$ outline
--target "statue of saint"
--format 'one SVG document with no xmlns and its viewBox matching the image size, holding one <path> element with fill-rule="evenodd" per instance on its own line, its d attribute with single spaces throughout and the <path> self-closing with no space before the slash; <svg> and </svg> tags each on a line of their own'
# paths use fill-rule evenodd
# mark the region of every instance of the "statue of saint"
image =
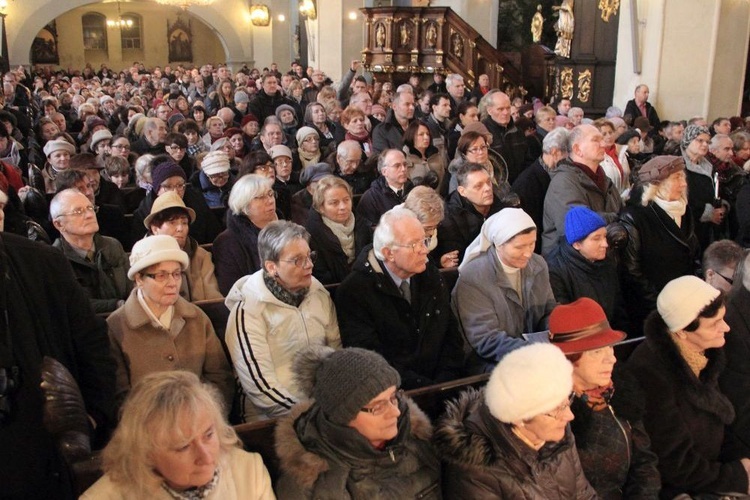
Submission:
<svg viewBox="0 0 750 500">
<path fill-rule="evenodd" d="M 384 47 L 385 43 L 385 31 L 384 27 L 382 23 L 379 23 L 376 28 L 376 46 L 382 48 Z"/>
<path fill-rule="evenodd" d="M 430 22 L 428 25 L 425 36 L 426 43 L 428 48 L 433 48 L 436 46 L 437 38 L 437 31 L 433 22 Z"/>
<path fill-rule="evenodd" d="M 402 47 L 408 47 L 410 40 L 410 33 L 409 29 L 407 25 L 408 21 L 402 21 L 400 29 L 400 41 Z"/>
<path fill-rule="evenodd" d="M 533 43 L 538 43 L 541 41 L 542 33 L 543 29 L 544 19 L 541 12 L 543 6 L 537 5 L 537 11 L 534 15 L 532 19 L 531 25 L 531 29 L 532 39 Z"/>
<path fill-rule="evenodd" d="M 571 47 L 575 26 L 575 21 L 573 9 L 574 7 L 574 0 L 563 0 L 560 6 L 554 6 L 553 9 L 559 11 L 559 17 L 555 25 L 555 30 L 558 36 L 554 52 L 561 57 L 570 58 Z"/>
</svg>

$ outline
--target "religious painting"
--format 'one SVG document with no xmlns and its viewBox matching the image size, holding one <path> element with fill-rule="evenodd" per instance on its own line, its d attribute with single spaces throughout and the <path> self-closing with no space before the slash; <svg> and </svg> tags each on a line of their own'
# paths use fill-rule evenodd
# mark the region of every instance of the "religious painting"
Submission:
<svg viewBox="0 0 750 500">
<path fill-rule="evenodd" d="M 56 22 L 52 21 L 39 31 L 32 44 L 31 53 L 31 60 L 32 64 L 59 64 L 59 59 L 57 37 Z"/>
<path fill-rule="evenodd" d="M 192 43 L 192 33 L 190 20 L 186 23 L 178 16 L 177 21 L 171 25 L 167 20 L 168 27 L 167 31 L 169 52 L 169 62 L 193 62 Z"/>
</svg>

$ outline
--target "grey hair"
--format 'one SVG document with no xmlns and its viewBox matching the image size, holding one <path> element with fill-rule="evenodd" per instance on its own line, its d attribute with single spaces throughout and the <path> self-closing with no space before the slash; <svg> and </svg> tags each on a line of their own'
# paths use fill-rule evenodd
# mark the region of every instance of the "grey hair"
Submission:
<svg viewBox="0 0 750 500">
<path fill-rule="evenodd" d="M 149 132 L 158 128 L 159 123 L 165 123 L 160 118 L 152 117 L 151 118 L 147 118 L 142 130 L 142 136 L 145 136 L 147 132 Z"/>
<path fill-rule="evenodd" d="M 542 149 L 543 153 L 552 153 L 553 148 L 562 152 L 569 153 L 570 151 L 570 146 L 569 139 L 570 133 L 563 127 L 558 127 L 547 133 L 542 142 Z"/>
<path fill-rule="evenodd" d="M 336 151 L 338 156 L 346 156 L 350 152 L 357 150 L 361 151 L 361 148 L 358 142 L 353 140 L 347 140 L 340 142 L 338 146 Z"/>
<path fill-rule="evenodd" d="M 139 156 L 135 163 L 136 180 L 142 180 L 147 172 L 151 170 L 152 166 L 151 163 L 155 156 L 151 154 L 146 154 Z"/>
<path fill-rule="evenodd" d="M 460 81 L 464 81 L 464 79 L 461 75 L 454 73 L 452 73 L 447 75 L 445 82 L 446 83 L 446 87 L 448 87 L 452 86 L 455 82 Z"/>
<path fill-rule="evenodd" d="M 619 117 L 623 117 L 623 112 L 619 107 L 615 106 L 611 106 L 609 107 L 608 107 L 605 114 L 605 118 Z"/>
<path fill-rule="evenodd" d="M 413 88 L 410 84 L 406 83 L 402 84 L 397 87 L 396 92 L 398 94 L 405 92 L 409 93 L 414 94 L 414 92 Z"/>
<path fill-rule="evenodd" d="M 578 107 L 571 107 L 568 111 L 568 116 L 569 116 L 571 112 L 580 112 L 583 117 L 584 113 L 584 112 L 582 108 Z"/>
<path fill-rule="evenodd" d="M 444 219 L 444 201 L 435 190 L 427 186 L 416 186 L 409 193 L 403 205 L 403 207 L 412 211 L 417 217 L 420 223 L 424 224 L 430 221 L 437 220 L 440 222 Z"/>
<path fill-rule="evenodd" d="M 480 114 L 481 120 L 483 120 L 488 117 L 487 108 L 492 99 L 495 94 L 502 93 L 502 91 L 498 89 L 490 89 L 480 100 L 478 106 L 478 110 Z"/>
<path fill-rule="evenodd" d="M 58 192 L 53 198 L 50 203 L 49 209 L 50 217 L 53 220 L 59 217 L 63 212 L 70 197 L 74 195 L 79 195 L 85 197 L 88 202 L 88 198 L 76 188 L 69 188 Z"/>
<path fill-rule="evenodd" d="M 393 152 L 397 152 L 405 156 L 402 150 L 394 149 L 384 149 L 379 155 L 377 164 L 378 172 L 382 174 L 383 170 L 385 167 L 385 160 L 389 153 Z"/>
<path fill-rule="evenodd" d="M 375 255 L 378 259 L 383 260 L 382 249 L 393 245 L 395 241 L 394 229 L 399 222 L 408 218 L 413 218 L 418 222 L 419 220 L 416 214 L 409 209 L 398 206 L 382 214 L 373 236 L 373 248 Z"/>
<path fill-rule="evenodd" d="M 309 244 L 310 234 L 304 227 L 292 222 L 284 220 L 278 220 L 270 223 L 261 230 L 258 237 L 258 249 L 260 260 L 262 264 L 268 261 L 278 262 L 281 254 L 285 247 L 294 240 L 303 239 Z"/>
<path fill-rule="evenodd" d="M 720 144 L 720 140 L 721 141 L 725 139 L 728 139 L 733 142 L 731 138 L 728 135 L 724 134 L 718 133 L 712 137 L 709 147 L 710 150 L 714 150 L 718 148 Z"/>
<path fill-rule="evenodd" d="M 229 208 L 234 215 L 246 214 L 247 207 L 254 198 L 261 195 L 267 190 L 272 189 L 274 181 L 272 179 L 256 174 L 249 174 L 241 177 L 232 187 L 228 201 Z"/>
</svg>

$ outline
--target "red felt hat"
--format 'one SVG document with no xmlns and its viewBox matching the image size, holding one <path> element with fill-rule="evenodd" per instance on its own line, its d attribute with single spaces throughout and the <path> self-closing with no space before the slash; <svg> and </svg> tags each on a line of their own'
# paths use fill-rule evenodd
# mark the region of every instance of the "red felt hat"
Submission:
<svg viewBox="0 0 750 500">
<path fill-rule="evenodd" d="M 627 335 L 623 332 L 612 329 L 602 308 L 598 303 L 588 297 L 583 297 L 569 304 L 559 305 L 554 308 L 549 318 L 550 340 L 566 354 L 572 354 L 597 349 L 615 344 L 623 340 Z"/>
</svg>

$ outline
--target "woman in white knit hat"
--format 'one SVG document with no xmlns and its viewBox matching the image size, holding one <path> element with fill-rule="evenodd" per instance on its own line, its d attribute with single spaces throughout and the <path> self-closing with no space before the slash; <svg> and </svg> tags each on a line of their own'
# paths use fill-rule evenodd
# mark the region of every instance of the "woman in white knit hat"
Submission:
<svg viewBox="0 0 750 500">
<path fill-rule="evenodd" d="M 536 339 L 546 340 L 547 320 L 556 303 L 550 284 L 547 265 L 541 256 L 533 253 L 536 242 L 537 227 L 530 216 L 519 208 L 505 208 L 485 221 L 478 237 L 468 246 L 459 269 L 459 277 L 453 292 L 453 307 L 457 314 L 462 329 L 472 348 L 471 358 L 468 363 L 469 372 L 479 373 L 489 371 L 505 354 Z"/>
<path fill-rule="evenodd" d="M 573 386 L 573 367 L 559 348 L 548 344 L 533 344 L 519 348 L 505 356 L 494 369 L 484 390 L 469 389 L 448 405 L 445 416 L 437 423 L 433 439 L 444 462 L 443 475 L 443 497 L 447 499 L 519 499 L 523 498 L 586 499 L 599 498 L 584 476 L 569 424 L 574 419 L 570 408 Z"/>
<path fill-rule="evenodd" d="M 42 175 L 45 183 L 45 189 L 47 193 L 56 193 L 54 181 L 58 172 L 65 170 L 69 168 L 70 157 L 75 153 L 75 146 L 61 137 L 47 142 L 44 148 L 44 153 L 47 159 L 47 161 L 42 171 Z"/>
<path fill-rule="evenodd" d="M 179 293 L 184 273 L 189 265 L 188 255 L 182 250 L 174 237 L 166 235 L 153 235 L 136 242 L 131 252 L 128 278 L 134 281 L 136 286 L 124 304 L 107 318 L 111 349 L 117 365 L 116 396 L 121 400 L 137 382 L 147 375 L 159 371 L 186 370 L 215 385 L 224 398 L 227 408 L 231 406 L 234 389 L 234 379 L 224 351 L 209 319 L 201 309 L 182 298 Z"/>
<path fill-rule="evenodd" d="M 203 158 L 200 164 L 200 171 L 195 174 L 191 180 L 192 183 L 199 186 L 208 206 L 212 208 L 219 207 L 227 207 L 229 195 L 234 184 L 235 178 L 231 171 L 231 158 L 227 153 L 221 150 L 208 152 Z M 197 183 L 195 178 L 197 175 Z"/>
<path fill-rule="evenodd" d="M 725 365 L 725 335 L 730 329 L 723 319 L 725 314 L 724 298 L 720 291 L 694 276 L 683 276 L 669 282 L 657 296 L 657 310 L 651 313 L 644 326 L 646 339 L 627 360 L 627 368 L 639 381 L 644 391 L 645 411 L 643 421 L 651 439 L 652 450 L 658 455 L 658 466 L 662 480 L 662 498 L 673 498 L 678 495 L 723 494 L 748 495 L 749 453 L 747 446 L 725 433 L 725 427 L 735 420 L 735 411 L 731 402 L 720 390 L 717 380 Z"/>
</svg>

